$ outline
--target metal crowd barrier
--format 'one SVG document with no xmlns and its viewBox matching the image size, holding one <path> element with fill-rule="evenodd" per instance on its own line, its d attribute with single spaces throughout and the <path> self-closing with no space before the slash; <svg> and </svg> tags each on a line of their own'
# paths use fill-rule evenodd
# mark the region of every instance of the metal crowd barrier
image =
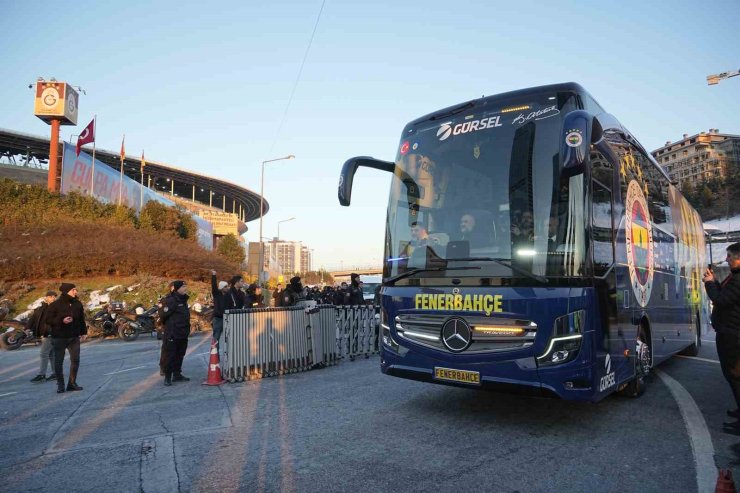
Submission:
<svg viewBox="0 0 740 493">
<path fill-rule="evenodd" d="M 224 315 L 224 327 L 219 344 L 222 356 L 221 365 L 223 378 L 231 382 L 248 380 L 308 370 L 317 366 L 337 365 L 342 358 L 353 359 L 360 355 L 368 356 L 377 351 L 377 331 L 374 306 L 346 306 L 320 305 L 308 309 L 302 307 L 272 308 L 227 311 Z"/>
<path fill-rule="evenodd" d="M 358 306 L 336 306 L 337 341 L 339 353 L 342 358 L 348 357 L 352 361 L 358 356 L 364 355 L 366 357 L 377 352 L 377 345 L 378 335 L 375 316 L 376 311 L 375 307 L 368 305 Z"/>
</svg>

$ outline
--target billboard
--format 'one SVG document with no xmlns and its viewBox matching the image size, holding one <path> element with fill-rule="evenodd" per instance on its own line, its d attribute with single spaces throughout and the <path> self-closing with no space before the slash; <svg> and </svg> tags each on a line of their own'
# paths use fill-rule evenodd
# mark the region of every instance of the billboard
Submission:
<svg viewBox="0 0 740 493">
<path fill-rule="evenodd" d="M 205 210 L 199 210 L 198 215 L 213 225 L 213 234 L 218 235 L 223 235 L 232 234 L 238 237 L 239 236 L 238 225 L 238 218 L 236 214 L 217 211 Z"/>
<path fill-rule="evenodd" d="M 62 125 L 77 125 L 79 95 L 75 89 L 67 83 L 54 81 L 37 81 L 36 86 L 35 95 L 34 114 L 41 119 L 48 122 L 53 119 L 60 119 Z"/>
<path fill-rule="evenodd" d="M 96 159 L 94 170 L 94 182 L 92 178 L 92 157 L 83 151 L 77 157 L 75 146 L 64 142 L 63 155 L 61 193 L 64 194 L 75 191 L 89 196 L 91 184 L 94 184 L 93 196 L 101 202 L 108 204 L 117 204 L 120 190 L 121 204 L 140 212 L 140 204 L 146 204 L 149 200 L 154 200 L 171 207 L 176 207 L 175 203 L 152 190 L 146 187 L 142 187 L 138 182 L 124 175 L 122 182 L 120 171 L 112 168 L 106 164 Z M 191 213 L 198 227 L 198 241 L 205 249 L 213 250 L 213 229 L 210 223 Z M 143 200 L 140 199 L 143 192 Z"/>
</svg>

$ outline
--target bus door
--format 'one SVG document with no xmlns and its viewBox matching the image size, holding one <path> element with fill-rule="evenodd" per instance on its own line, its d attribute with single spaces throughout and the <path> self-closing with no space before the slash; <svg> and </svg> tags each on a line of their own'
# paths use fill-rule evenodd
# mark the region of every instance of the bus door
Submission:
<svg viewBox="0 0 740 493">
<path fill-rule="evenodd" d="M 597 376 L 606 377 L 613 372 L 618 373 L 616 381 L 626 378 L 621 371 L 627 371 L 623 354 L 625 349 L 630 347 L 620 331 L 617 316 L 617 281 L 615 265 L 615 248 L 613 195 L 610 187 L 596 178 L 595 172 L 591 182 L 592 195 L 591 216 L 592 262 L 597 303 L 599 319 L 596 324 L 596 348 L 597 360 L 595 371 Z"/>
</svg>

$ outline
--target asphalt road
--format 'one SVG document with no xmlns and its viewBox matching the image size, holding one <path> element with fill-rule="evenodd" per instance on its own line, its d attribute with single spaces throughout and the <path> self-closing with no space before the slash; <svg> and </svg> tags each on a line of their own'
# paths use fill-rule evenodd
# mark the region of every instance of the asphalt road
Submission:
<svg viewBox="0 0 740 493">
<path fill-rule="evenodd" d="M 164 388 L 158 372 L 158 341 L 146 338 L 130 343 L 111 340 L 83 343 L 79 381 L 84 391 L 56 395 L 54 382 L 30 384 L 37 370 L 38 349 L 30 346 L 0 355 L 0 492 L 39 491 L 282 491 L 305 492 L 350 491 L 526 491 L 638 492 L 697 491 L 697 469 L 687 426 L 677 401 L 661 376 L 652 376 L 647 393 L 637 400 L 613 396 L 595 405 L 475 391 L 420 383 L 381 375 L 377 357 L 309 372 L 217 387 L 204 386 L 209 338 L 200 335 L 191 339 L 183 371 L 193 380 Z M 740 438 L 721 433 L 721 424 L 732 400 L 717 363 L 713 337 L 707 336 L 698 358 L 674 358 L 658 368 L 685 388 L 700 410 L 709 431 L 717 466 L 731 467 L 740 478 Z"/>
</svg>

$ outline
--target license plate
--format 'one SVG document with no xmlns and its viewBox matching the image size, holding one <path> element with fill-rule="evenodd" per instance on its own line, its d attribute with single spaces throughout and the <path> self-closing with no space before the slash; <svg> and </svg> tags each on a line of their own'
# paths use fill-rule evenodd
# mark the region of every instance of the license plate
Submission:
<svg viewBox="0 0 740 493">
<path fill-rule="evenodd" d="M 434 378 L 439 380 L 452 381 L 456 382 L 476 385 L 480 385 L 480 372 L 460 370 L 438 367 L 434 367 Z"/>
</svg>

